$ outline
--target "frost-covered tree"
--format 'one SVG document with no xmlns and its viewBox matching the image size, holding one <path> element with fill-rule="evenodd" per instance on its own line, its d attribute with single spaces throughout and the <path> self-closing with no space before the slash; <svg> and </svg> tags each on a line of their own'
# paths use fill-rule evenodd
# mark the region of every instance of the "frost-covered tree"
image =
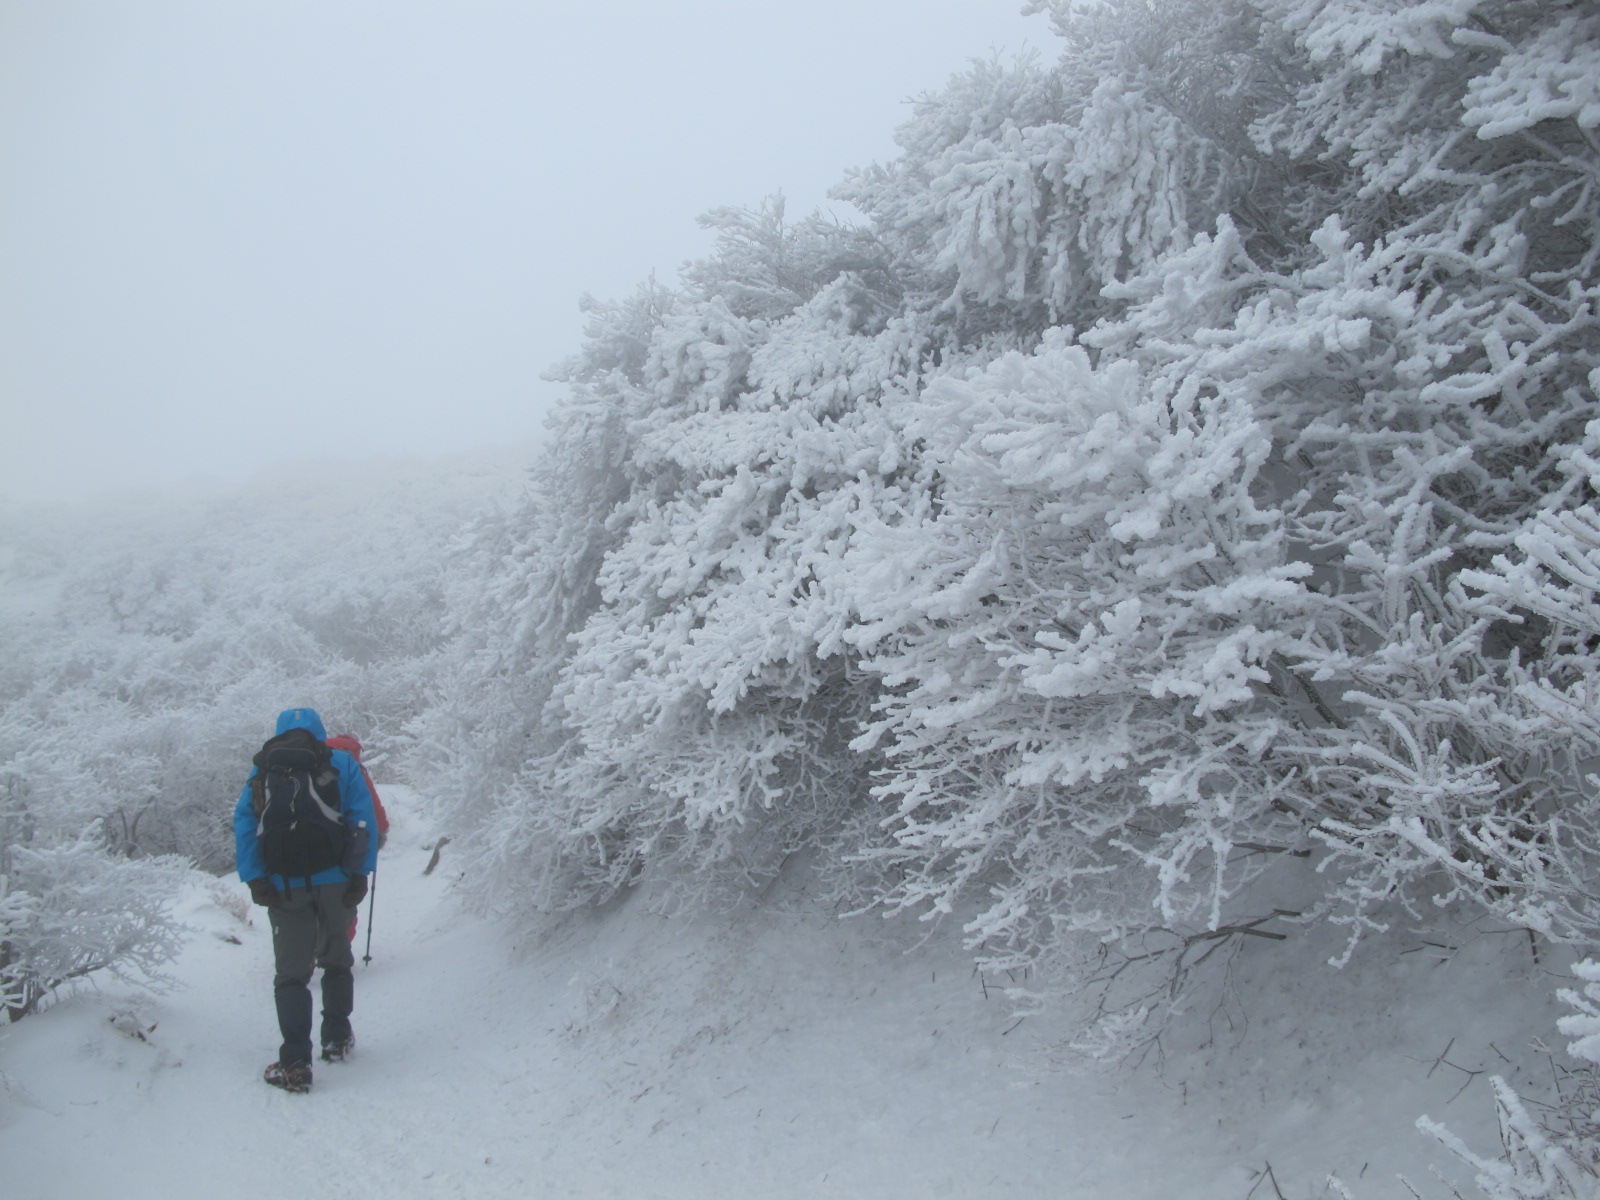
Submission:
<svg viewBox="0 0 1600 1200">
<path fill-rule="evenodd" d="M 1065 47 L 1056 62 L 979 63 L 915 107 L 894 162 L 853 173 L 838 189 L 863 222 L 788 221 L 780 204 L 710 215 L 718 247 L 679 282 L 596 311 L 587 346 L 566 372 L 573 396 L 523 509 L 487 523 L 461 575 L 449 700 L 418 728 L 459 730 L 440 750 L 458 821 L 528 902 L 566 908 L 651 874 L 699 891 L 766 877 L 786 855 L 808 849 L 858 906 L 959 916 L 977 954 L 996 965 L 1056 965 L 1083 951 L 1180 964 L 1187 948 L 1280 915 L 1241 908 L 1240 890 L 1274 854 L 1315 856 L 1327 888 L 1314 912 L 1361 935 L 1406 905 L 1424 921 L 1435 901 L 1479 903 L 1551 939 L 1592 943 L 1600 811 L 1584 764 L 1594 747 L 1594 434 L 1600 322 L 1600 15 L 1590 5 L 1501 0 L 1065 0 L 1042 4 Z M 1129 1037 L 1143 1002 L 1104 1015 Z"/>
<path fill-rule="evenodd" d="M 1256 704 L 1313 605 L 1300 582 L 1310 568 L 1289 558 L 1282 513 L 1260 507 L 1252 494 L 1272 443 L 1248 406 L 1220 396 L 1155 394 L 1132 361 L 1095 367 L 1084 349 L 1054 336 L 1032 355 L 1011 352 L 964 379 L 941 376 L 923 392 L 913 431 L 940 467 L 918 511 L 861 531 L 846 557 L 856 619 L 846 637 L 884 687 L 873 718 L 855 745 L 880 749 L 890 764 L 874 792 L 890 802 L 897 882 L 883 899 L 896 906 L 952 912 L 967 892 L 988 893 L 968 932 L 996 965 L 1013 966 L 1086 935 L 1091 944 L 1151 922 L 1215 929 L 1240 878 L 1237 847 L 1294 838 L 1272 752 L 1286 720 L 1276 706 Z"/>
<path fill-rule="evenodd" d="M 886 320 L 885 280 L 872 274 L 870 245 L 817 221 L 785 228 L 777 205 L 757 214 L 715 214 L 720 251 L 681 295 L 648 288 L 629 303 L 598 311 L 587 350 L 567 368 L 574 395 L 521 511 L 485 527 L 475 561 L 489 570 L 488 592 L 475 582 L 461 614 L 463 660 L 451 701 L 419 726 L 490 863 L 506 864 L 547 905 L 608 893 L 654 862 L 709 866 L 742 879 L 770 870 L 796 849 L 833 839 L 862 792 L 860 759 L 846 745 L 864 708 L 860 675 L 851 668 L 823 581 L 847 535 L 864 465 L 893 474 L 887 431 L 864 415 L 889 379 L 920 369 L 923 348 L 913 327 Z M 488 681 L 493 708 L 474 699 Z"/>
</svg>

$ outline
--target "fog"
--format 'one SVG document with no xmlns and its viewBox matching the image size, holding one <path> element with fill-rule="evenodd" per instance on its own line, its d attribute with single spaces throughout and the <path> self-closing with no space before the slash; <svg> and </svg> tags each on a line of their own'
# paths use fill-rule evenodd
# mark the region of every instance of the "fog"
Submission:
<svg viewBox="0 0 1600 1200">
<path fill-rule="evenodd" d="M 0 0 L 0 497 L 48 500 L 245 477 L 290 458 L 362 459 L 442 453 L 533 439 L 560 388 L 540 376 L 579 347 L 581 294 L 621 297 L 653 272 L 666 281 L 711 243 L 694 218 L 717 205 L 753 205 L 781 190 L 795 216 L 820 205 L 847 168 L 889 159 L 909 98 L 935 89 L 974 58 L 1053 45 L 1045 19 L 1020 15 L 1021 0 L 812 0 L 751 5 L 743 0 L 629 0 L 601 5 L 472 0 L 107 1 Z"/>
</svg>

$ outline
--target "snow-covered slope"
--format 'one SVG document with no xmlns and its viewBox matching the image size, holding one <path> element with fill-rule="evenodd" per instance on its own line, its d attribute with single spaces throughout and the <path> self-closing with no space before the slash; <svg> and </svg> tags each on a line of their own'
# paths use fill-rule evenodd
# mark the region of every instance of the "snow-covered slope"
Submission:
<svg viewBox="0 0 1600 1200">
<path fill-rule="evenodd" d="M 807 907 L 804 879 L 784 879 L 747 911 L 689 920 L 653 914 L 641 895 L 531 940 L 461 911 L 450 893 L 451 849 L 424 875 L 435 837 L 413 792 L 384 788 L 396 827 L 380 867 L 370 965 L 357 967 L 357 1054 L 349 1064 L 318 1066 L 313 1093 L 295 1097 L 264 1086 L 259 1073 L 275 1052 L 268 931 L 236 882 L 197 876 L 180 903 L 194 935 L 174 971 L 179 986 L 155 996 L 107 979 L 0 1033 L 0 1192 L 33 1200 L 226 1196 L 743 1198 L 1100 1197 L 1117 1200 L 1326 1196 L 1331 1171 L 1360 1198 L 1402 1196 L 1401 1170 L 1427 1195 L 1446 1195 L 1426 1167 L 1449 1156 L 1412 1126 L 1424 1110 L 1487 1151 L 1494 1139 L 1487 1071 L 1536 1089 L 1529 1033 L 1550 1034 L 1550 1014 L 1527 1011 L 1524 997 L 1549 991 L 1522 935 L 1465 929 L 1450 952 L 1401 935 L 1342 974 L 1323 966 L 1329 946 L 1246 938 L 1216 1011 L 1196 1012 L 1139 1071 L 1089 1075 L 1041 1065 L 1066 1032 L 1039 1017 L 1017 1022 L 1009 1001 L 977 980 L 960 949 L 934 941 L 906 954 L 876 920 L 844 921 Z"/>
</svg>

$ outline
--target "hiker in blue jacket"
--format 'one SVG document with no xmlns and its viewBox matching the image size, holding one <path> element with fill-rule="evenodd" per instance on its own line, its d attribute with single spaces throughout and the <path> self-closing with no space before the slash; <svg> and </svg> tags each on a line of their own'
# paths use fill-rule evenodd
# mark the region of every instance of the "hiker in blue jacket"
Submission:
<svg viewBox="0 0 1600 1200">
<path fill-rule="evenodd" d="M 237 870 L 256 904 L 268 909 L 275 957 L 275 1002 L 282 1041 L 279 1058 L 264 1071 L 266 1082 L 296 1093 L 310 1090 L 313 1021 L 310 982 L 315 968 L 322 968 L 321 1058 L 329 1062 L 345 1060 L 353 1047 L 353 952 L 346 933 L 376 865 L 378 842 L 373 803 L 359 763 L 347 752 L 327 748 L 324 722 L 313 708 L 294 708 L 279 714 L 275 735 L 261 748 L 234 810 Z"/>
</svg>

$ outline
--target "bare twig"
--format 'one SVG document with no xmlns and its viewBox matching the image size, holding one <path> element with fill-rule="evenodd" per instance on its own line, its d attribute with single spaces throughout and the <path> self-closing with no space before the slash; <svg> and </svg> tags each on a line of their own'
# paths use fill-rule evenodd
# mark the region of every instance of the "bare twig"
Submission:
<svg viewBox="0 0 1600 1200">
<path fill-rule="evenodd" d="M 1276 1180 L 1275 1174 L 1268 1160 L 1264 1165 L 1263 1171 L 1259 1173 L 1256 1182 L 1246 1194 L 1245 1200 L 1249 1200 L 1263 1181 L 1270 1181 L 1277 1200 L 1286 1200 Z"/>
</svg>

